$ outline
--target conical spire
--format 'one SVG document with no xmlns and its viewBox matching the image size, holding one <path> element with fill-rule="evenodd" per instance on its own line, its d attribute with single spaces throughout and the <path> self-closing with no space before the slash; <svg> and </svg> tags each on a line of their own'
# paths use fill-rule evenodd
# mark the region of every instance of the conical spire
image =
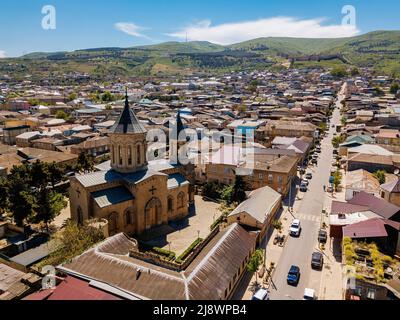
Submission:
<svg viewBox="0 0 400 320">
<path fill-rule="evenodd" d="M 130 108 L 127 89 L 126 88 L 125 103 L 124 108 L 121 114 L 112 128 L 111 127 L 110 133 L 144 133 L 147 131 L 137 118 L 135 114 L 131 108 Z"/>
</svg>

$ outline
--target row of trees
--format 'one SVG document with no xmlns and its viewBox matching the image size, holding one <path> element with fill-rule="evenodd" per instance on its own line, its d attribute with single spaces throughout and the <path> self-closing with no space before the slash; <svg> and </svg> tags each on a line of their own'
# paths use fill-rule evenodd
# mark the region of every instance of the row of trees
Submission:
<svg viewBox="0 0 400 320">
<path fill-rule="evenodd" d="M 228 186 L 230 185 L 225 185 L 214 181 L 206 183 L 203 188 L 203 195 L 210 198 L 222 200 L 229 205 L 233 203 L 240 203 L 246 200 L 246 195 L 247 185 L 242 176 L 237 176 L 234 185 Z"/>
<path fill-rule="evenodd" d="M 38 161 L 31 163 L 26 163 L 12 168 L 7 178 L 0 178 L 0 213 L 10 213 L 17 225 L 22 226 L 26 223 L 45 223 L 47 227 L 49 223 L 54 220 L 67 205 L 64 194 L 56 191 L 56 185 L 61 182 L 67 180 L 66 173 L 71 170 L 87 173 L 93 170 L 94 164 L 92 159 L 83 153 L 79 155 L 77 163 L 75 167 L 59 165 L 55 163 L 45 163 Z"/>
<path fill-rule="evenodd" d="M 46 164 L 39 161 L 30 164 L 25 164 L 13 167 L 8 178 L 0 180 L 0 188 L 1 192 L 0 205 L 2 211 L 11 213 L 14 220 L 17 225 L 22 226 L 26 223 L 44 223 L 48 226 L 67 204 L 63 194 L 55 191 L 54 186 L 64 178 L 63 170 L 55 164 Z"/>
</svg>

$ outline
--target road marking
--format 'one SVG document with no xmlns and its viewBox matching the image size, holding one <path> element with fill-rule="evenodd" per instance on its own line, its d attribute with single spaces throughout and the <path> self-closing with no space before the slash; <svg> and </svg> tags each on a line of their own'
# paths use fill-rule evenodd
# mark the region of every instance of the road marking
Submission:
<svg viewBox="0 0 400 320">
<path fill-rule="evenodd" d="M 321 221 L 321 217 L 319 216 L 307 214 L 295 214 L 295 217 L 300 220 L 303 220 L 312 222 L 316 222 L 320 223 Z"/>
</svg>

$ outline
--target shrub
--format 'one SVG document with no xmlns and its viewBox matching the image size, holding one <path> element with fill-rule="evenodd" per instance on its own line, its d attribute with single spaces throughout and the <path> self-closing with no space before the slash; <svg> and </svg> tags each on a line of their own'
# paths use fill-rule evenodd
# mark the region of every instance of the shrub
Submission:
<svg viewBox="0 0 400 320">
<path fill-rule="evenodd" d="M 194 250 L 203 240 L 204 239 L 198 238 L 179 256 L 176 260 L 177 263 L 182 264 L 185 260 Z"/>
<path fill-rule="evenodd" d="M 153 251 L 158 254 L 167 258 L 168 261 L 170 261 L 174 259 L 176 255 L 175 254 L 175 253 L 161 248 L 155 247 L 153 247 L 152 250 Z"/>
</svg>

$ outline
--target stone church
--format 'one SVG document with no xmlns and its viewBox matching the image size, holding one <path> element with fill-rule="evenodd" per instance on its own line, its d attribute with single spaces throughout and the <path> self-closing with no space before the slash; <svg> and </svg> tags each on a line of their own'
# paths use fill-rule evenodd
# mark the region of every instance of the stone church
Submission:
<svg viewBox="0 0 400 320">
<path fill-rule="evenodd" d="M 111 158 L 108 168 L 101 171 L 81 175 L 71 178 L 70 195 L 71 218 L 81 224 L 86 220 L 102 218 L 108 220 L 108 232 L 110 236 L 122 232 L 132 235 L 140 235 L 153 228 L 187 217 L 190 205 L 194 203 L 194 169 L 192 164 L 184 165 L 176 164 L 177 153 L 181 143 L 176 139 L 170 139 L 169 144 L 169 159 L 147 161 L 147 131 L 137 118 L 134 112 L 129 105 L 128 97 L 126 96 L 124 109 L 109 133 L 110 141 Z M 178 136 L 183 127 L 179 112 L 172 130 L 176 130 L 174 136 Z"/>
</svg>

